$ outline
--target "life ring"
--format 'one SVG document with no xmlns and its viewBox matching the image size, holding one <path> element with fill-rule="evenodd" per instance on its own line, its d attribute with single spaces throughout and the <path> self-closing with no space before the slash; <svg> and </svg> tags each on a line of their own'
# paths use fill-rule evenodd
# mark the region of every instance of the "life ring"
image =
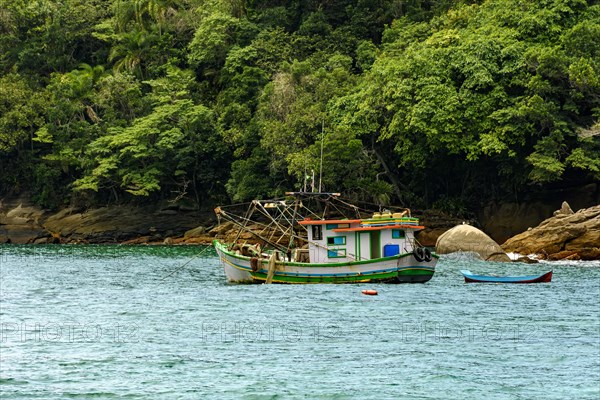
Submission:
<svg viewBox="0 0 600 400">
<path fill-rule="evenodd" d="M 422 262 L 424 260 L 425 256 L 425 252 L 423 247 L 418 247 L 414 249 L 413 254 L 415 258 L 418 262 Z"/>
<path fill-rule="evenodd" d="M 375 290 L 369 289 L 371 290 L 362 290 L 362 292 L 361 293 L 365 295 L 378 295 L 378 292 Z"/>
<path fill-rule="evenodd" d="M 253 272 L 257 272 L 259 269 L 259 259 L 256 257 L 252 257 L 250 260 L 250 265 Z"/>
<path fill-rule="evenodd" d="M 432 255 L 431 251 L 427 248 L 424 248 L 424 261 L 429 262 L 432 260 Z"/>
</svg>

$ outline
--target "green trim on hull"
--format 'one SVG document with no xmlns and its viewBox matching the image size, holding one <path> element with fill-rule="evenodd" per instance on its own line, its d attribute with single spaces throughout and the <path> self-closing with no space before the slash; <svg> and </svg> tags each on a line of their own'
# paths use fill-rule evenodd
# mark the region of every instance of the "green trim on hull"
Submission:
<svg viewBox="0 0 600 400">
<path fill-rule="evenodd" d="M 397 272 L 393 271 L 388 273 L 372 274 L 369 276 L 362 276 L 358 275 L 354 276 L 337 277 L 331 276 L 321 276 L 313 277 L 299 276 L 275 275 L 273 279 L 273 283 L 302 283 L 306 284 L 317 283 L 358 283 L 381 282 L 391 282 L 397 279 Z M 261 283 L 266 281 L 267 274 L 257 272 L 252 274 L 252 276 L 257 283 Z"/>
<path fill-rule="evenodd" d="M 399 271 L 397 277 L 398 283 L 424 283 L 429 281 L 433 277 L 434 273 L 433 271 L 419 270 L 414 270 L 410 271 Z"/>
<path fill-rule="evenodd" d="M 400 270 L 396 273 L 400 276 L 412 276 L 419 275 L 432 276 L 435 272 L 429 269 L 417 268 L 408 268 L 406 269 Z"/>
<path fill-rule="evenodd" d="M 414 270 L 412 271 L 402 271 L 402 274 L 396 271 L 378 274 L 373 274 L 370 276 L 358 276 L 336 277 L 322 276 L 324 277 L 311 277 L 295 276 L 275 275 L 273 279 L 273 283 L 285 283 L 304 284 L 327 283 L 333 284 L 342 283 L 424 283 L 430 280 L 435 273 L 431 271 Z M 263 273 L 258 272 L 251 275 L 256 283 L 263 283 L 266 279 L 267 275 Z"/>
</svg>

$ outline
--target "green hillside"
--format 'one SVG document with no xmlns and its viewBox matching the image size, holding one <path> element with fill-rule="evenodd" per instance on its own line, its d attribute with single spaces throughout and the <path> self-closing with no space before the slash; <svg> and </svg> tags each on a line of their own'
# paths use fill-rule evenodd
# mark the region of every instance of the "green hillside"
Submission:
<svg viewBox="0 0 600 400">
<path fill-rule="evenodd" d="M 30 192 L 41 206 L 54 208 L 69 204 L 95 205 L 180 200 L 198 206 L 270 196 L 303 187 L 307 176 L 318 182 L 322 164 L 322 190 L 342 192 L 354 200 L 438 208 L 457 213 L 495 199 L 509 198 L 542 189 L 567 187 L 600 180 L 600 6 L 597 1 L 569 0 L 411 1 L 376 0 L 304 1 L 178 0 L 2 0 L 0 12 L 0 194 Z"/>
</svg>

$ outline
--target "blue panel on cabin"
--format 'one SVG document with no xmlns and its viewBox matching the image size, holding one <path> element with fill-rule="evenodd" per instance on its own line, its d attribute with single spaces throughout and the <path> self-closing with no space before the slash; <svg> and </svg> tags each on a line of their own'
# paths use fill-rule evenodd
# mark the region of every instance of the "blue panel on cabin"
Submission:
<svg viewBox="0 0 600 400">
<path fill-rule="evenodd" d="M 400 248 L 398 244 L 387 244 L 385 245 L 384 246 L 384 257 L 388 257 L 396 255 L 400 254 L 399 253 Z"/>
<path fill-rule="evenodd" d="M 345 244 L 345 237 L 334 237 L 333 240 L 335 245 L 341 245 Z"/>
</svg>

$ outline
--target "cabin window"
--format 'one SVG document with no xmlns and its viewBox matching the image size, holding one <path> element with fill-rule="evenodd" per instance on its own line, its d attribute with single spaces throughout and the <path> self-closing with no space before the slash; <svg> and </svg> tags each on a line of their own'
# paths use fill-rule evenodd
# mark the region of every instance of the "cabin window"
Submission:
<svg viewBox="0 0 600 400">
<path fill-rule="evenodd" d="M 328 246 L 339 245 L 346 245 L 346 236 L 337 236 L 333 237 L 328 237 L 327 240 L 327 244 Z"/>
<path fill-rule="evenodd" d="M 346 249 L 328 249 L 328 253 L 327 251 L 328 258 L 345 258 L 346 256 Z"/>
<path fill-rule="evenodd" d="M 315 240 L 321 240 L 323 239 L 322 230 L 322 225 L 312 225 L 312 239 Z"/>
<path fill-rule="evenodd" d="M 400 229 L 392 229 L 392 238 L 395 239 L 404 239 L 405 237 L 405 231 Z"/>
<path fill-rule="evenodd" d="M 337 224 L 326 224 L 326 228 L 327 230 L 340 229 L 349 228 L 351 224 L 347 223 L 339 223 Z"/>
</svg>

